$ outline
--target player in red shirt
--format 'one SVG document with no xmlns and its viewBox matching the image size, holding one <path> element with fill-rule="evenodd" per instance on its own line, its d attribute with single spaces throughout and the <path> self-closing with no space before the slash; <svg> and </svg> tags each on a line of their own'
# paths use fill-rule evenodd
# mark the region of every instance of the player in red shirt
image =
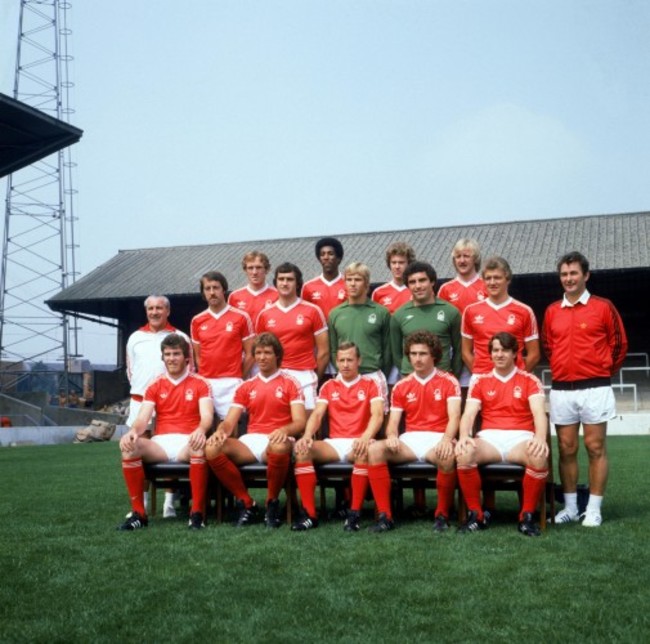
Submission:
<svg viewBox="0 0 650 644">
<path fill-rule="evenodd" d="M 369 377 L 360 375 L 361 356 L 358 346 L 351 342 L 341 342 L 336 354 L 336 364 L 338 371 L 336 378 L 327 381 L 321 388 L 315 409 L 309 418 L 304 435 L 295 445 L 295 474 L 301 497 L 303 508 L 302 514 L 291 528 L 296 531 L 304 531 L 318 526 L 315 503 L 315 491 L 317 480 L 314 463 L 355 462 L 351 478 L 352 500 L 344 526 L 345 531 L 359 531 L 359 519 L 368 484 L 367 456 L 368 447 L 383 424 L 384 414 L 383 397 L 376 382 Z M 314 440 L 327 413 L 329 420 L 329 436 L 324 440 Z"/>
<path fill-rule="evenodd" d="M 247 526 L 255 520 L 257 513 L 257 505 L 250 495 L 237 466 L 257 462 L 266 463 L 268 485 L 265 522 L 267 527 L 276 528 L 280 526 L 279 505 L 278 497 L 284 485 L 289 466 L 294 439 L 304 431 L 306 418 L 303 397 L 299 384 L 286 371 L 279 369 L 283 359 L 283 349 L 277 337 L 271 333 L 262 333 L 254 341 L 253 354 L 260 373 L 238 387 L 232 404 L 226 416 L 206 445 L 206 455 L 209 466 L 225 487 L 235 496 L 239 510 L 237 527 Z M 248 412 L 248 426 L 246 434 L 238 438 L 232 438 L 244 410 Z"/>
<path fill-rule="evenodd" d="M 284 353 L 283 368 L 298 380 L 303 390 L 306 410 L 314 409 L 318 381 L 322 377 L 329 362 L 329 349 L 328 330 L 325 318 L 320 308 L 299 298 L 297 294 L 302 286 L 302 273 L 298 267 L 290 263 L 284 263 L 276 268 L 274 282 L 278 292 L 278 301 L 260 313 L 256 322 L 256 333 L 270 332 L 276 335 L 282 344 Z"/>
<path fill-rule="evenodd" d="M 590 294 L 586 286 L 590 276 L 588 259 L 576 251 L 564 255 L 558 263 L 558 272 L 564 292 L 563 299 L 552 304 L 546 310 L 543 327 L 543 343 L 550 362 L 552 377 L 552 387 L 550 395 L 550 419 L 556 426 L 560 457 L 559 469 L 565 497 L 565 506 L 555 517 L 556 524 L 577 521 L 579 517 L 577 502 L 579 427 L 582 422 L 585 444 L 589 461 L 589 499 L 582 523 L 584 527 L 599 527 L 602 522 L 601 507 L 607 481 L 608 463 L 606 448 L 607 421 L 616 415 L 615 401 L 610 378 L 622 365 L 627 352 L 627 338 L 621 317 L 610 301 Z"/>
<path fill-rule="evenodd" d="M 465 364 L 472 374 L 490 372 L 493 367 L 487 343 L 494 334 L 503 331 L 513 334 L 518 342 L 518 346 L 525 350 L 525 355 L 520 354 L 516 356 L 516 365 L 530 372 L 539 362 L 540 352 L 537 323 L 534 313 L 530 307 L 512 298 L 507 291 L 512 278 L 512 271 L 507 261 L 500 257 L 492 257 L 486 261 L 483 271 L 483 278 L 488 296 L 485 300 L 468 305 L 463 313 L 461 329 L 462 339 L 462 356 Z"/>
<path fill-rule="evenodd" d="M 469 304 L 484 300 L 487 296 L 485 285 L 479 273 L 481 262 L 481 254 L 479 245 L 474 239 L 462 238 L 453 246 L 451 257 L 456 273 L 455 277 L 441 286 L 438 292 L 438 296 L 454 305 L 462 314 Z"/>
<path fill-rule="evenodd" d="M 411 300 L 411 293 L 404 281 L 403 275 L 407 266 L 416 259 L 415 252 L 411 246 L 404 242 L 396 242 L 389 245 L 386 251 L 386 263 L 391 273 L 392 277 L 391 281 L 377 287 L 372 294 L 372 300 L 388 308 L 389 311 L 392 315 L 400 306 Z"/>
<path fill-rule="evenodd" d="M 393 389 L 390 414 L 386 430 L 386 439 L 373 444 L 369 451 L 369 480 L 377 504 L 378 520 L 370 531 L 383 532 L 394 528 L 390 501 L 391 479 L 387 463 L 430 462 L 438 466 L 437 483 L 438 503 L 435 513 L 434 530 L 446 531 L 456 485 L 454 447 L 460 416 L 461 394 L 458 382 L 452 374 L 438 370 L 435 365 L 442 358 L 442 347 L 438 337 L 428 331 L 416 331 L 406 337 L 404 350 L 415 371 L 398 382 Z M 406 430 L 400 437 L 399 428 L 403 415 Z"/>
<path fill-rule="evenodd" d="M 201 294 L 208 304 L 208 309 L 194 317 L 191 322 L 191 335 L 194 351 L 195 362 L 198 373 L 210 381 L 214 400 L 215 410 L 220 418 L 224 417 L 228 410 L 236 388 L 248 374 L 253 363 L 251 351 L 254 335 L 253 325 L 247 313 L 234 308 L 226 303 L 227 279 L 218 271 L 210 271 L 201 276 L 200 282 Z"/>
<path fill-rule="evenodd" d="M 494 367 L 492 372 L 476 375 L 472 378 L 464 412 L 460 424 L 460 436 L 455 450 L 457 462 L 458 480 L 469 511 L 467 521 L 459 530 L 463 532 L 474 532 L 489 527 L 481 506 L 481 482 L 478 466 L 487 463 L 509 462 L 524 465 L 526 469 L 523 481 L 523 498 L 519 518 L 518 531 L 527 536 L 538 536 L 542 533 L 534 520 L 534 513 L 544 492 L 548 471 L 547 423 L 543 385 L 534 375 L 516 367 L 515 361 L 518 350 L 517 339 L 511 333 L 499 332 L 489 340 L 488 347 Z M 481 430 L 472 438 L 472 430 L 479 411 L 481 412 Z"/>
<path fill-rule="evenodd" d="M 254 250 L 243 256 L 242 267 L 247 277 L 247 285 L 230 293 L 228 304 L 237 309 L 246 312 L 254 324 L 260 312 L 278 299 L 277 290 L 272 286 L 266 283 L 266 279 L 271 266 L 267 254 Z"/>
<path fill-rule="evenodd" d="M 189 372 L 190 345 L 180 334 L 170 333 L 162 340 L 161 347 L 165 373 L 157 378 L 147 387 L 139 413 L 129 430 L 120 440 L 123 473 L 131 501 L 132 511 L 120 528 L 122 530 L 134 530 L 148 526 L 148 521 L 144 504 L 145 475 L 142 461 L 152 463 L 170 461 L 189 462 L 192 503 L 189 527 L 195 529 L 204 528 L 206 492 L 208 472 L 205 455 L 206 434 L 212 426 L 213 410 L 210 386 L 206 380 Z M 155 435 L 150 439 L 143 435 L 155 411 L 157 417 Z"/>
<path fill-rule="evenodd" d="M 320 308 L 326 318 L 334 307 L 345 301 L 347 297 L 344 280 L 339 270 L 344 253 L 342 244 L 337 238 L 327 237 L 319 240 L 315 246 L 316 256 L 322 268 L 322 274 L 306 282 L 299 291 L 303 300 L 314 304 Z"/>
</svg>

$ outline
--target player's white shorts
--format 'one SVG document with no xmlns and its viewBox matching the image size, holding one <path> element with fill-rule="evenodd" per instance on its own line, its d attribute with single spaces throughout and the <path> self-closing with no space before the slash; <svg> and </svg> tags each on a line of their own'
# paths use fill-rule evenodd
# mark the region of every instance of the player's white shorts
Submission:
<svg viewBox="0 0 650 644">
<path fill-rule="evenodd" d="M 412 450 L 415 455 L 418 462 L 426 462 L 425 455 L 441 441 L 444 436 L 444 432 L 424 431 L 407 431 L 399 436 L 399 440 Z"/>
<path fill-rule="evenodd" d="M 305 410 L 313 410 L 315 406 L 317 394 L 317 388 L 318 380 L 316 372 L 311 370 L 303 370 L 285 369 L 285 371 L 295 378 L 301 386 L 305 401 Z"/>
<path fill-rule="evenodd" d="M 397 383 L 401 378 L 401 375 L 398 368 L 395 366 L 393 366 L 389 374 L 388 379 L 387 381 L 389 385 L 393 385 Z"/>
<path fill-rule="evenodd" d="M 184 434 L 171 433 L 152 437 L 152 441 L 159 445 L 167 454 L 168 461 L 173 462 L 177 462 L 179 453 L 188 446 L 189 434 Z"/>
<path fill-rule="evenodd" d="M 268 445 L 268 434 L 257 433 L 243 434 L 239 439 L 253 454 L 258 462 L 265 462 L 264 456 Z"/>
<path fill-rule="evenodd" d="M 224 419 L 232 403 L 236 388 L 242 383 L 242 379 L 236 378 L 225 378 L 207 379 L 211 386 L 213 402 L 216 413 L 222 419 Z"/>
<path fill-rule="evenodd" d="M 475 438 L 480 438 L 494 447 L 500 452 L 502 461 L 507 462 L 506 457 L 509 451 L 521 443 L 533 439 L 535 435 L 533 431 L 523 430 L 486 429 L 478 432 Z"/>
<path fill-rule="evenodd" d="M 340 462 L 345 463 L 349 462 L 347 456 L 351 451 L 355 439 L 351 438 L 334 438 L 332 439 L 328 438 L 323 441 L 329 445 L 337 452 Z"/>
<path fill-rule="evenodd" d="M 384 403 L 384 412 L 386 415 L 389 411 L 389 407 L 388 386 L 386 378 L 384 374 L 381 370 L 377 370 L 363 375 L 371 379 L 376 383 L 378 387 Z"/>
<path fill-rule="evenodd" d="M 568 425 L 577 423 L 598 424 L 606 422 L 616 416 L 615 399 L 611 385 L 578 390 L 550 390 L 550 421 L 557 425 Z"/>
</svg>

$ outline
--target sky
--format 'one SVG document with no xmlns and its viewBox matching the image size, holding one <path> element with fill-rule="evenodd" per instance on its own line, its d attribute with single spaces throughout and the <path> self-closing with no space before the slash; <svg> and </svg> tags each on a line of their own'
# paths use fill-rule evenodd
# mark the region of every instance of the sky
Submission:
<svg viewBox="0 0 650 644">
<path fill-rule="evenodd" d="M 322 0 L 223 0 L 74 2 L 69 12 L 73 123 L 85 132 L 73 151 L 75 163 L 77 266 L 83 276 L 124 249 L 589 215 L 648 210 L 650 203 L 650 6 L 645 0 Z M 12 94 L 19 0 L 3 0 L 0 6 L 0 92 Z M 86 330 L 84 353 L 93 359 L 113 358 L 114 350 L 104 333 Z"/>
</svg>

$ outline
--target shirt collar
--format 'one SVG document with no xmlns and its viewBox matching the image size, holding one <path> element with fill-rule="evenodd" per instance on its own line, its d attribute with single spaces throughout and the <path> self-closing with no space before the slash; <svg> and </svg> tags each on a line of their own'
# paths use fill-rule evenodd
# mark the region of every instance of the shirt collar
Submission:
<svg viewBox="0 0 650 644">
<path fill-rule="evenodd" d="M 586 305 L 590 298 L 589 290 L 585 289 L 578 300 L 575 303 L 571 303 L 567 298 L 566 293 L 563 295 L 563 299 L 561 305 L 562 308 L 572 308 L 578 304 Z"/>
</svg>

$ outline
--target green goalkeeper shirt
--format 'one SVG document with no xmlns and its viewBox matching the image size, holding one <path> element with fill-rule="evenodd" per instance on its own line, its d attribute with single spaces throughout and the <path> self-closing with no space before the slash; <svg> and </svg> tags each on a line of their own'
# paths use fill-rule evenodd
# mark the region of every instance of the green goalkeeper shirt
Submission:
<svg viewBox="0 0 650 644">
<path fill-rule="evenodd" d="M 354 342 L 359 348 L 362 359 L 359 371 L 363 374 L 381 370 L 387 375 L 392 363 L 392 359 L 390 343 L 390 315 L 387 309 L 367 298 L 365 304 L 351 304 L 346 302 L 332 309 L 328 318 L 328 325 L 330 349 L 330 358 L 335 365 L 337 349 L 340 343 L 346 341 Z"/>
<path fill-rule="evenodd" d="M 400 307 L 392 316 L 390 326 L 391 346 L 393 362 L 404 375 L 413 371 L 407 355 L 403 354 L 404 340 L 411 332 L 422 330 L 430 331 L 438 337 L 442 346 L 442 357 L 437 367 L 443 371 L 452 372 L 458 379 L 462 369 L 461 338 L 461 314 L 455 307 L 444 300 L 436 298 L 434 302 L 426 305 L 418 306 L 413 302 L 409 302 Z"/>
</svg>

